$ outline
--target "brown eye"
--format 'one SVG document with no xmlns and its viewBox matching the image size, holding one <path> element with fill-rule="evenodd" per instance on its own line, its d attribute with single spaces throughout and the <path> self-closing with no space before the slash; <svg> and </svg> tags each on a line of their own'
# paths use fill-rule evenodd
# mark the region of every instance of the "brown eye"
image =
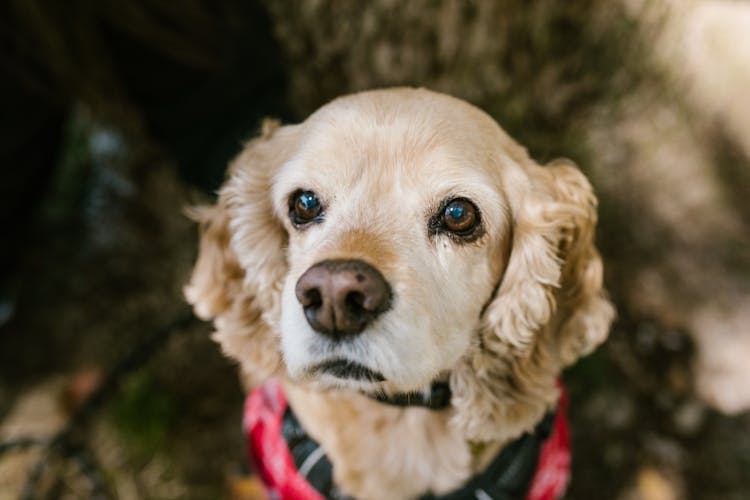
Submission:
<svg viewBox="0 0 750 500">
<path fill-rule="evenodd" d="M 311 191 L 298 191 L 290 197 L 290 219 L 296 224 L 301 225 L 312 221 L 319 220 L 322 214 L 322 206 L 316 194 Z"/>
<path fill-rule="evenodd" d="M 479 219 L 476 207 L 469 201 L 465 199 L 454 199 L 445 206 L 442 216 L 442 225 L 448 231 L 461 236 L 470 234 L 476 228 Z"/>
</svg>

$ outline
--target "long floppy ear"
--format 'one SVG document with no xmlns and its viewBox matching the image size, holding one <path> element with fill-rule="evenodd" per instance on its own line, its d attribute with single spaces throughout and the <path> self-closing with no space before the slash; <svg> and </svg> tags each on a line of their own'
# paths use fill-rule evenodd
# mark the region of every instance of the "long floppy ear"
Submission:
<svg viewBox="0 0 750 500">
<path fill-rule="evenodd" d="M 557 398 L 556 380 L 562 368 L 591 350 L 605 339 L 615 312 L 602 290 L 602 264 L 593 242 L 596 219 L 596 200 L 586 178 L 570 162 L 556 161 L 544 168 L 531 163 L 525 164 L 530 183 L 518 207 L 513 207 L 512 247 L 507 265 L 495 298 L 485 310 L 480 344 L 465 361 L 455 377 L 457 419 L 469 436 L 477 440 L 509 439 L 531 429 Z"/>
<path fill-rule="evenodd" d="M 564 365 L 572 363 L 579 357 L 590 352 L 606 338 L 613 315 L 613 308 L 606 298 L 602 286 L 603 275 L 601 259 L 593 241 L 597 219 L 597 202 L 590 184 L 574 164 L 566 160 L 556 160 L 544 167 L 530 165 L 532 188 L 515 218 L 512 251 L 496 298 L 486 310 L 485 323 L 489 330 L 517 356 L 527 357 L 538 344 L 540 330 L 559 330 L 550 334 L 549 340 L 558 344 L 556 351 Z"/>
<path fill-rule="evenodd" d="M 557 160 L 546 167 L 555 197 L 563 204 L 577 208 L 571 209 L 560 229 L 557 241 L 559 257 L 562 263 L 561 275 L 556 297 L 561 322 L 557 333 L 551 332 L 549 341 L 564 367 L 573 363 L 580 357 L 590 353 L 606 339 L 616 311 L 608 299 L 606 291 L 603 287 L 603 269 L 602 260 L 594 241 L 597 218 L 597 201 L 589 182 L 572 163 L 564 160 Z"/>
<path fill-rule="evenodd" d="M 213 319 L 216 330 L 213 337 L 221 346 L 224 353 L 239 362 L 246 384 L 253 385 L 276 373 L 281 367 L 278 340 L 275 330 L 283 278 L 287 271 L 286 252 L 287 234 L 274 212 L 271 201 L 271 181 L 277 169 L 293 153 L 296 142 L 296 131 L 294 126 L 280 128 L 277 122 L 266 121 L 261 137 L 251 141 L 230 166 L 227 179 L 214 206 L 194 209 L 193 214 L 200 223 L 200 241 L 199 254 L 190 280 L 184 291 L 187 300 L 193 305 L 196 315 L 204 319 Z"/>
</svg>

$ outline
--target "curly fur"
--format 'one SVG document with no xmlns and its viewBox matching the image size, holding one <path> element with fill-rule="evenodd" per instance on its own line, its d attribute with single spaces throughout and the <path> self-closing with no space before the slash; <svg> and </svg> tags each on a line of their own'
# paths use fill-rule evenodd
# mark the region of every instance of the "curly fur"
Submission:
<svg viewBox="0 0 750 500">
<path fill-rule="evenodd" d="M 602 287 L 602 263 L 593 242 L 597 203 L 587 179 L 568 161 L 539 166 L 484 113 L 457 99 L 423 90 L 391 89 L 352 95 L 326 105 L 300 125 L 283 127 L 268 121 L 261 137 L 250 142 L 233 164 L 215 206 L 198 210 L 201 232 L 200 252 L 186 295 L 200 317 L 214 319 L 217 340 L 227 355 L 238 361 L 249 385 L 273 375 L 284 379 L 291 404 L 308 431 L 328 451 L 340 489 L 358 498 L 406 498 L 453 489 L 482 466 L 505 442 L 532 428 L 557 398 L 556 380 L 561 370 L 605 340 L 614 312 Z M 394 287 L 397 305 L 346 348 L 327 344 L 306 326 L 290 288 L 307 267 L 326 258 L 361 258 L 378 267 Z M 486 235 L 463 246 L 442 237 L 429 237 L 421 224 L 440 200 L 451 194 L 478 200 Z M 401 410 L 376 403 L 359 392 L 415 390 L 448 373 L 454 395 L 447 411 Z M 315 378 L 304 371 L 311 361 L 332 353 L 372 364 L 388 378 L 379 387 Z M 286 198 L 295 188 L 316 189 L 331 209 L 321 227 L 297 231 L 287 221 Z M 473 456 L 468 443 L 484 442 L 485 453 Z"/>
</svg>

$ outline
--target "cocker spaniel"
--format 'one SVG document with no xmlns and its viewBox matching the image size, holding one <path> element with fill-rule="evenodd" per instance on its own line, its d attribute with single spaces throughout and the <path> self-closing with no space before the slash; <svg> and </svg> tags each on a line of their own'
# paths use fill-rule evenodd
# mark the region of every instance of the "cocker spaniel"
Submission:
<svg viewBox="0 0 750 500">
<path fill-rule="evenodd" d="M 261 136 L 249 142 L 231 166 L 215 205 L 196 210 L 202 226 L 199 255 L 185 294 L 199 317 L 214 320 L 217 340 L 226 354 L 238 362 L 249 387 L 276 378 L 300 426 L 330 462 L 334 495 L 361 499 L 448 498 L 485 471 L 508 446 L 533 432 L 558 402 L 560 371 L 604 341 L 615 312 L 602 286 L 602 262 L 593 242 L 597 203 L 587 179 L 568 161 L 557 160 L 540 167 L 484 112 L 458 99 L 422 89 L 398 88 L 364 92 L 336 99 L 296 126 L 266 122 Z M 447 390 L 446 404 L 430 405 L 436 386 Z"/>
</svg>

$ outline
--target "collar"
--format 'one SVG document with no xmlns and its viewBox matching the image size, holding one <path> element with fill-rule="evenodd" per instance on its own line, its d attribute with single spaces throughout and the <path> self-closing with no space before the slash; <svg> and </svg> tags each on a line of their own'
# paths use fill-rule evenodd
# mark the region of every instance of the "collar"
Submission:
<svg viewBox="0 0 750 500">
<path fill-rule="evenodd" d="M 252 391 L 245 403 L 244 425 L 250 457 L 254 467 L 269 490 L 281 499 L 295 499 L 316 500 L 344 498 L 333 485 L 333 468 L 322 447 L 308 436 L 287 404 L 280 383 L 272 381 Z M 473 499 L 486 500 L 501 499 L 552 500 L 563 496 L 569 475 L 570 457 L 566 412 L 567 399 L 563 391 L 556 411 L 547 414 L 531 432 L 523 435 L 504 447 L 484 471 L 469 479 L 463 487 L 443 495 L 425 495 L 419 500 L 464 500 Z M 409 399 L 406 404 L 412 406 L 415 400 Z"/>
<path fill-rule="evenodd" d="M 422 407 L 434 410 L 440 410 L 446 408 L 450 405 L 451 395 L 450 385 L 448 381 L 436 381 L 431 384 L 429 389 L 424 391 L 405 393 L 398 393 L 391 396 L 387 396 L 383 394 L 365 395 L 382 403 L 400 407 Z"/>
</svg>

